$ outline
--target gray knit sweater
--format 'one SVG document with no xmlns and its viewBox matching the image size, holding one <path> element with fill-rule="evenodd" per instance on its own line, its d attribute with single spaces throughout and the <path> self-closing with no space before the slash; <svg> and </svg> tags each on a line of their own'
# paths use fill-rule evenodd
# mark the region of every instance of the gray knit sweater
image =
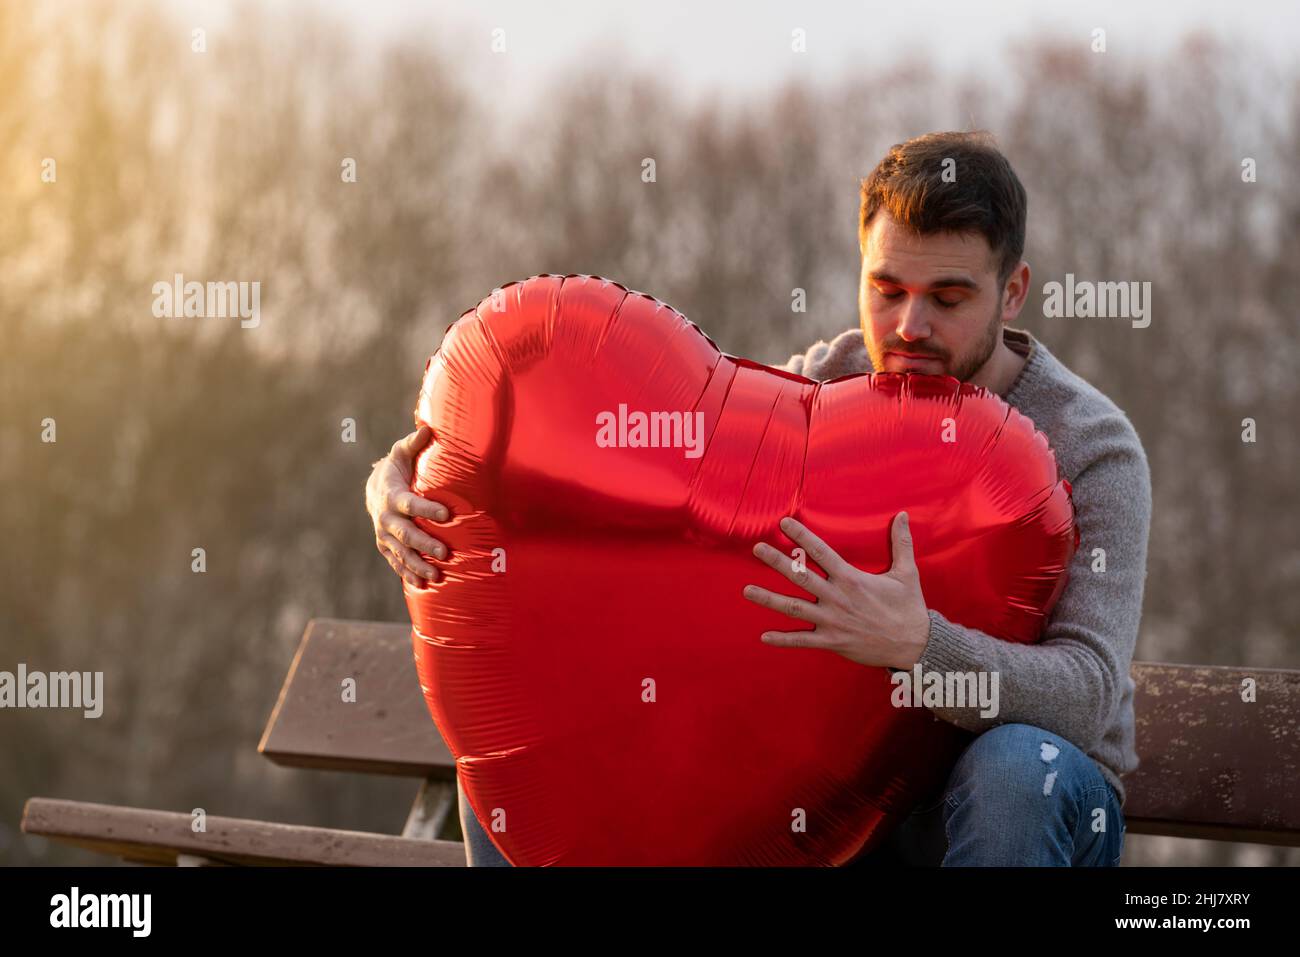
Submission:
<svg viewBox="0 0 1300 957">
<path fill-rule="evenodd" d="M 1130 664 L 1139 627 L 1145 579 L 1151 504 L 1149 468 L 1140 439 L 1124 413 L 1102 393 L 1067 368 L 1026 330 L 1003 328 L 1004 342 L 1029 359 L 1004 399 L 1030 418 L 1049 439 L 1062 475 L 1070 481 L 1081 539 L 1064 588 L 1038 645 L 1008 643 L 949 620 L 930 609 L 930 638 L 919 663 L 923 671 L 986 671 L 999 673 L 999 714 L 981 718 L 978 707 L 933 709 L 942 719 L 976 733 L 1007 722 L 1038 726 L 1070 741 L 1095 760 L 1123 804 L 1126 794 L 1120 776 L 1137 768 Z M 792 358 L 783 368 L 818 381 L 873 370 L 860 329 L 851 329 Z M 1104 571 L 1094 571 L 1098 549 L 1104 550 Z"/>
</svg>

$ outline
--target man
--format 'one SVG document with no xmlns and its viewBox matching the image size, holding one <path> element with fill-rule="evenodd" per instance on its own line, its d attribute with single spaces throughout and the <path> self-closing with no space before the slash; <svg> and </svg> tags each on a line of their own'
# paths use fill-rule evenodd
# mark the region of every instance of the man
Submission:
<svg viewBox="0 0 1300 957">
<path fill-rule="evenodd" d="M 1149 470 L 1141 442 L 1127 418 L 1107 397 L 1068 369 L 1027 331 L 1012 328 L 1029 292 L 1030 268 L 1022 258 L 1028 213 L 1025 190 L 1008 162 L 984 133 L 936 133 L 896 145 L 861 184 L 859 329 L 851 329 L 790 359 L 784 368 L 819 381 L 863 371 L 946 374 L 987 388 L 1027 415 L 1050 440 L 1062 473 L 1071 483 L 1081 539 L 1064 589 L 1037 645 L 1008 644 L 926 608 L 904 512 L 893 520 L 894 567 L 876 576 L 851 567 L 811 530 L 787 518 L 781 528 L 827 576 L 802 573 L 785 553 L 759 542 L 754 554 L 803 589 L 807 597 L 784 596 L 750 585 L 744 597 L 815 625 L 814 630 L 764 634 L 762 641 L 793 653 L 835 652 L 865 667 L 998 675 L 998 713 L 984 717 L 979 706 L 931 708 L 938 717 L 977 734 L 955 764 L 941 792 L 917 810 L 865 864 L 1114 866 L 1120 862 L 1124 833 L 1122 775 L 1136 768 L 1130 668 L 1144 590 L 1151 498 Z M 416 585 L 439 574 L 418 552 L 442 560 L 446 548 L 408 521 L 413 514 L 444 521 L 448 510 L 409 493 L 412 459 L 429 437 L 424 429 L 398 442 L 373 471 L 366 491 L 379 549 L 398 573 Z M 467 808 L 461 793 L 462 818 L 470 863 L 506 863 Z"/>
</svg>

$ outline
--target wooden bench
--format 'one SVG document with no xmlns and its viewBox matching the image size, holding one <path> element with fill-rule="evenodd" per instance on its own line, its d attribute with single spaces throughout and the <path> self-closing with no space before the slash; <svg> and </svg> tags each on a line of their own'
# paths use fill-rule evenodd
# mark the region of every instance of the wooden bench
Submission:
<svg viewBox="0 0 1300 957">
<path fill-rule="evenodd" d="M 37 797 L 27 800 L 22 821 L 22 831 L 142 863 L 187 865 L 466 866 L 464 844 L 442 838 L 447 830 L 458 830 L 454 759 L 444 745 L 421 694 L 414 666 L 409 625 L 320 619 L 309 622 L 257 749 L 267 758 L 284 766 L 408 776 L 422 781 L 401 836 L 207 816 L 203 833 L 193 833 L 189 813 L 140 809 Z M 356 680 L 356 702 L 345 702 L 341 685 L 346 677 Z"/>
<path fill-rule="evenodd" d="M 190 814 L 135 809 L 44 798 L 30 798 L 23 814 L 22 831 L 148 863 L 185 864 L 417 865 L 464 866 L 463 844 L 442 839 L 456 807 L 455 767 L 419 693 L 408 625 L 319 619 L 309 624 L 258 748 L 264 756 L 283 766 L 409 776 L 422 782 L 401 836 L 208 817 L 205 833 L 192 833 Z M 1300 671 L 1134 662 L 1135 714 L 1139 769 L 1126 777 L 1125 816 L 1129 833 L 1300 846 Z M 344 702 L 341 690 L 344 678 L 356 679 L 357 702 Z M 1256 702 L 1241 701 L 1242 680 L 1256 681 Z"/>
</svg>

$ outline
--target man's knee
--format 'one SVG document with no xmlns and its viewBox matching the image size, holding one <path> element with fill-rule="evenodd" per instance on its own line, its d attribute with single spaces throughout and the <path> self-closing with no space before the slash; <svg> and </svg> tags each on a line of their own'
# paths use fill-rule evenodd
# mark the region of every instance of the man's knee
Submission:
<svg viewBox="0 0 1300 957">
<path fill-rule="evenodd" d="M 1036 793 L 1046 796 L 1058 793 L 1079 770 L 1079 757 L 1087 757 L 1062 737 L 1035 726 L 1021 723 L 1008 723 L 993 728 L 979 735 L 963 753 L 954 767 L 949 782 L 949 790 L 960 789 L 970 795 L 995 794 L 1004 800 L 1008 795 Z"/>
<path fill-rule="evenodd" d="M 959 758 L 949 778 L 946 794 L 945 824 L 950 846 L 944 863 L 959 864 L 1068 865 L 1098 852 L 1078 842 L 1098 840 L 1085 832 L 1099 809 L 1104 816 L 1109 789 L 1097 764 L 1075 745 L 1044 729 L 1027 724 L 1013 723 L 998 726 L 978 736 Z"/>
</svg>

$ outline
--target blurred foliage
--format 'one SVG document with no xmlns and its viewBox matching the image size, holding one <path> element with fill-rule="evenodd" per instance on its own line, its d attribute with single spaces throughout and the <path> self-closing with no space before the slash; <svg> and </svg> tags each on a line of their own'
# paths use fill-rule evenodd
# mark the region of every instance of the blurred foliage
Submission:
<svg viewBox="0 0 1300 957">
<path fill-rule="evenodd" d="M 108 862 L 17 833 L 22 801 L 32 794 L 396 832 L 414 783 L 273 768 L 254 749 L 306 621 L 314 616 L 404 620 L 400 587 L 376 552 L 361 496 L 370 463 L 408 430 L 421 371 L 447 324 L 501 283 L 543 272 L 599 274 L 660 297 L 696 320 L 725 350 L 772 363 L 857 323 L 857 183 L 890 144 L 935 128 L 993 129 L 1029 189 L 1033 285 L 1065 276 L 1153 282 L 1154 321 L 1140 331 L 1119 320 L 1045 320 L 1033 295 L 1021 323 L 1128 412 L 1148 448 L 1156 496 L 1141 659 L 1294 667 L 1300 603 L 1300 546 L 1295 507 L 1300 192 L 1292 181 L 1300 144 L 1299 82 L 1196 35 L 1163 59 L 1136 65 L 1041 39 L 1010 50 L 982 76 L 947 79 L 914 62 L 869 69 L 826 89 L 791 85 L 747 102 L 683 104 L 668 81 L 605 61 L 577 67 L 519 119 L 494 109 L 491 78 L 454 52 L 406 41 L 367 55 L 339 24 L 241 7 L 205 54 L 191 53 L 189 27 L 155 6 L 90 2 L 45 7 L 0 0 L 0 308 L 4 347 L 0 383 L 0 668 L 104 670 L 108 708 L 97 722 L 71 712 L 0 712 L 0 862 Z M 242 330 L 235 319 L 155 319 L 152 286 L 180 272 L 188 279 L 261 281 L 262 325 Z M 1299 863 L 1295 851 L 1130 837 L 1126 862 Z M 1258 420 L 1259 444 L 1239 441 L 1244 416 Z M 192 548 L 207 549 L 207 574 L 190 572 Z M 1240 161 L 1257 160 L 1259 182 L 1242 183 Z M 790 312 L 795 287 L 807 290 L 809 313 Z M 345 416 L 359 424 L 356 444 L 339 441 Z M 44 418 L 57 420 L 58 443 L 39 441 Z M 642 158 L 656 159 L 657 183 L 641 182 Z M 343 158 L 357 160 L 358 182 L 341 181 Z M 57 161 L 57 182 L 40 181 L 44 158 Z"/>
</svg>

